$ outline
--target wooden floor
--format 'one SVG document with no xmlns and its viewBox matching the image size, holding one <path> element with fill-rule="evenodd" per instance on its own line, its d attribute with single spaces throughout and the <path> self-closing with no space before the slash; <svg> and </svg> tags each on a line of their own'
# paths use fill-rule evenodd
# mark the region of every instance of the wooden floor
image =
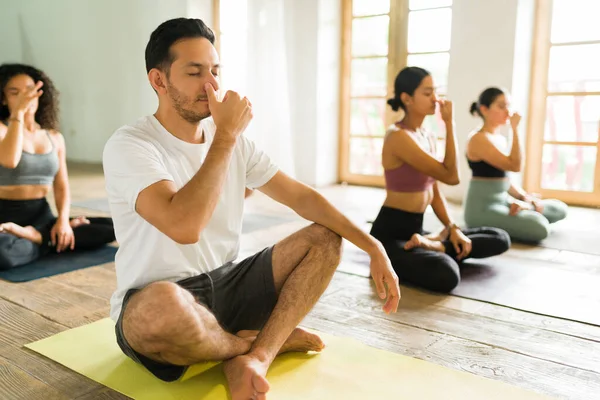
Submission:
<svg viewBox="0 0 600 400">
<path fill-rule="evenodd" d="M 557 319 L 457 297 L 436 295 L 403 287 L 401 306 L 397 314 L 385 315 L 368 279 L 338 272 L 325 295 L 303 323 L 304 326 L 339 335 L 349 336 L 373 346 L 564 399 L 600 399 L 600 327 Z M 24 344 L 50 336 L 58 332 L 106 317 L 109 309 L 109 298 L 115 287 L 115 272 L 113 263 L 17 285 L 0 280 L 0 399 L 121 399 L 125 397 L 24 348 Z M 359 224 L 374 216 L 383 196 L 380 190 L 337 186 L 322 192 Z M 71 182 L 74 201 L 105 197 L 101 172 L 97 167 L 71 166 Z M 288 235 L 307 223 L 299 220 L 243 235 L 241 256 L 251 253 Z M 561 259 L 566 263 L 578 255 L 545 249 L 520 247 L 510 249 L 514 256 Z M 277 215 L 293 215 L 289 211 L 256 193 L 247 202 L 248 211 Z M 600 266 L 600 257 L 592 259 L 586 254 L 585 259 Z M 73 214 L 80 214 L 83 210 L 73 209 Z"/>
</svg>

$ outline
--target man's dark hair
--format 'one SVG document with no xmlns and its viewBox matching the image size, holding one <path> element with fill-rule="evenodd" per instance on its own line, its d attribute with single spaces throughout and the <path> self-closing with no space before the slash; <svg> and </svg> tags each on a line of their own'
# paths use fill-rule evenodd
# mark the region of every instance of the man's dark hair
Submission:
<svg viewBox="0 0 600 400">
<path fill-rule="evenodd" d="M 170 51 L 171 46 L 178 41 L 182 39 L 196 38 L 201 37 L 205 38 L 214 44 L 215 40 L 215 36 L 212 30 L 200 19 L 184 18 L 176 18 L 164 22 L 157 27 L 151 35 L 145 51 L 145 59 L 147 72 L 154 68 L 157 68 L 168 73 L 170 67 L 174 60 L 174 56 Z"/>
</svg>

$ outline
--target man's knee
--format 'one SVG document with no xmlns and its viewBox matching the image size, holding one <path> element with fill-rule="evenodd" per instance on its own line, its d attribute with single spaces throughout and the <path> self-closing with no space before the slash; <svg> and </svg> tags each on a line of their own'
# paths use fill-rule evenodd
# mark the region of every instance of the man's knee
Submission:
<svg viewBox="0 0 600 400">
<path fill-rule="evenodd" d="M 321 247 L 329 258 L 330 256 L 336 267 L 340 263 L 342 252 L 342 240 L 341 236 L 329 229 L 319 224 L 314 224 L 310 226 L 310 237 L 313 246 Z"/>
<path fill-rule="evenodd" d="M 137 342 L 159 342 L 170 336 L 174 329 L 186 324 L 186 319 L 195 301 L 192 295 L 174 283 L 161 281 L 150 284 L 132 296 L 126 307 L 123 318 L 123 328 L 128 339 Z"/>
</svg>

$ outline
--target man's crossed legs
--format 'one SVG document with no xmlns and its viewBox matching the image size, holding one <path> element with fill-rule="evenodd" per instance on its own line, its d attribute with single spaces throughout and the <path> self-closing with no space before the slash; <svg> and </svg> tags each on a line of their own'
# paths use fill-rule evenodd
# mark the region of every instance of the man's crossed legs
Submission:
<svg viewBox="0 0 600 400">
<path fill-rule="evenodd" d="M 265 377 L 268 369 L 277 354 L 287 351 L 320 351 L 324 345 L 317 336 L 296 328 L 325 291 L 340 261 L 342 240 L 339 235 L 320 225 L 313 224 L 284 239 L 272 248 L 257 254 L 247 267 L 248 278 L 243 277 L 243 269 L 239 265 L 229 271 L 223 281 L 237 290 L 229 290 L 233 297 L 242 292 L 241 297 L 227 304 L 228 299 L 219 297 L 219 288 L 223 285 L 218 276 L 214 281 L 209 277 L 204 284 L 211 287 L 212 296 L 206 299 L 205 305 L 199 304 L 192 291 L 184 290 L 185 283 L 155 282 L 127 297 L 117 327 L 117 338 L 126 354 L 143 364 L 176 369 L 176 374 L 167 380 L 177 379 L 183 371 L 185 366 L 205 361 L 225 361 L 223 366 L 233 400 L 265 399 L 270 386 Z M 272 276 L 266 268 L 260 276 L 260 257 L 270 259 Z"/>
</svg>

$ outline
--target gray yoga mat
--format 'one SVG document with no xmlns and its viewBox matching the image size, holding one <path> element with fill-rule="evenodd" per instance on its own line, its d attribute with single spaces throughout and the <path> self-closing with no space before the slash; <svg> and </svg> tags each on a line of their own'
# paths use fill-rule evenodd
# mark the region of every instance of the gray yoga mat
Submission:
<svg viewBox="0 0 600 400">
<path fill-rule="evenodd" d="M 461 268 L 461 281 L 451 294 L 457 296 L 481 301 L 526 311 L 600 326 L 600 268 L 585 268 L 539 260 L 523 259 L 510 256 L 500 256 L 483 260 L 468 260 Z M 344 254 L 338 271 L 365 277 L 369 277 L 369 258 L 356 249 L 348 249 Z"/>
<path fill-rule="evenodd" d="M 293 221 L 290 217 L 284 217 L 272 215 L 253 213 L 248 213 L 243 215 L 242 232 L 243 234 L 265 229 Z M 100 198 L 98 199 L 91 199 L 73 203 L 73 206 L 104 212 L 110 212 L 109 208 L 108 199 L 104 198 Z"/>
</svg>

